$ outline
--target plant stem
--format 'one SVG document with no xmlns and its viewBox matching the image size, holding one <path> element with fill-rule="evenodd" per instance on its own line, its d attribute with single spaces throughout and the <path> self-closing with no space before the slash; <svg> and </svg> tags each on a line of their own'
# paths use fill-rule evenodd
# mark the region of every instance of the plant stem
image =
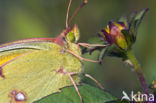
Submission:
<svg viewBox="0 0 156 103">
<path fill-rule="evenodd" d="M 131 62 L 133 65 L 138 77 L 141 84 L 143 90 L 145 94 L 147 94 L 149 98 L 149 94 L 149 93 L 147 84 L 144 77 L 142 72 L 141 69 L 141 68 L 138 62 L 135 57 L 133 52 L 129 50 L 129 51 L 126 52 L 128 58 Z"/>
</svg>

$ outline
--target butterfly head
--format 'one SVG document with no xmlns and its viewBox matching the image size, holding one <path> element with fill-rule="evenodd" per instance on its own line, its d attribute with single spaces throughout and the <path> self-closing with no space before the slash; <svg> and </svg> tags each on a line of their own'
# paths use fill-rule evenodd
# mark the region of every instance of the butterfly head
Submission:
<svg viewBox="0 0 156 103">
<path fill-rule="evenodd" d="M 72 29 L 70 26 L 71 22 L 76 15 L 80 9 L 88 3 L 88 0 L 84 0 L 82 4 L 79 6 L 77 8 L 74 12 L 70 18 L 69 20 L 69 11 L 71 6 L 72 0 L 70 0 L 69 4 L 68 5 L 67 13 L 66 18 L 66 29 L 64 30 L 64 34 L 65 38 L 68 42 L 75 43 L 79 40 L 79 35 L 80 37 L 79 32 L 79 30 L 77 25 L 75 24 Z"/>
<path fill-rule="evenodd" d="M 66 34 L 66 39 L 68 42 L 77 43 L 77 42 L 79 39 L 80 35 L 79 34 L 79 30 L 77 25 L 75 24 L 73 28 Z"/>
</svg>

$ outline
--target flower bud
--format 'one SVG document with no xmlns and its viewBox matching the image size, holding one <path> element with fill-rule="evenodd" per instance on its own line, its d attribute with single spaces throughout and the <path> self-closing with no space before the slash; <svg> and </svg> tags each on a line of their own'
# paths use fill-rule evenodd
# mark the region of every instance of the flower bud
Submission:
<svg viewBox="0 0 156 103">
<path fill-rule="evenodd" d="M 109 22 L 109 24 L 106 28 L 102 30 L 102 33 L 105 35 L 103 36 L 106 41 L 110 44 L 115 44 L 120 48 L 124 50 L 127 50 L 128 47 L 126 39 L 122 32 L 122 30 L 126 29 L 126 25 L 122 22 Z"/>
</svg>

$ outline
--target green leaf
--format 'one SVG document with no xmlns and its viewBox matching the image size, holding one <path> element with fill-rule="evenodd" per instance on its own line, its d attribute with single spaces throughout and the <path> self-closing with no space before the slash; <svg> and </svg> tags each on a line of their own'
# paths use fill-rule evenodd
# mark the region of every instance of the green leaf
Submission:
<svg viewBox="0 0 156 103">
<path fill-rule="evenodd" d="M 98 60 L 103 60 L 104 57 L 107 51 L 107 48 L 103 48 L 100 52 L 99 55 Z"/>
<path fill-rule="evenodd" d="M 148 10 L 148 8 L 144 9 L 139 12 L 135 15 L 134 13 L 131 14 L 130 21 L 130 33 L 133 37 L 134 38 L 133 42 L 135 42 L 138 28 L 145 14 Z"/>
<path fill-rule="evenodd" d="M 121 16 L 123 17 L 119 17 L 121 18 L 117 21 L 122 22 L 123 22 L 127 25 L 128 25 L 127 22 L 127 18 L 125 16 Z"/>
<path fill-rule="evenodd" d="M 132 103 L 130 101 L 126 100 L 115 100 L 117 101 L 112 101 L 106 103 Z"/>
<path fill-rule="evenodd" d="M 134 13 L 131 13 L 128 19 L 128 21 L 131 22 L 129 23 L 134 22 L 136 14 L 137 13 L 132 12 Z"/>
<path fill-rule="evenodd" d="M 148 10 L 148 8 L 147 8 L 145 9 L 144 9 L 137 13 L 137 15 L 135 17 L 135 28 L 137 29 L 141 22 L 145 14 Z"/>
<path fill-rule="evenodd" d="M 141 20 L 145 14 L 148 10 L 148 8 L 144 9 L 137 13 L 136 17 L 135 15 L 135 20 Z"/>
<path fill-rule="evenodd" d="M 115 100 L 117 99 L 111 95 L 107 92 L 103 91 L 98 88 L 91 86 L 87 84 L 83 84 L 80 86 L 78 86 L 80 93 L 83 99 L 84 103 L 102 103 Z M 36 103 L 81 103 L 80 100 L 80 99 L 74 87 L 72 86 L 63 88 L 62 87 L 62 91 L 48 96 L 40 100 L 35 102 Z"/>
<path fill-rule="evenodd" d="M 135 23 L 135 16 L 136 14 L 135 13 L 131 13 L 130 17 L 129 18 L 129 35 L 131 35 L 132 41 L 131 39 L 132 43 L 134 43 L 136 38 L 134 34 L 135 30 L 134 32 L 135 28 L 135 25 L 134 27 Z"/>
<path fill-rule="evenodd" d="M 114 44 L 109 47 L 106 55 L 113 57 L 123 58 L 122 59 L 122 60 L 126 60 L 127 58 L 127 56 L 126 56 L 124 51 L 119 48 L 115 45 Z"/>
</svg>

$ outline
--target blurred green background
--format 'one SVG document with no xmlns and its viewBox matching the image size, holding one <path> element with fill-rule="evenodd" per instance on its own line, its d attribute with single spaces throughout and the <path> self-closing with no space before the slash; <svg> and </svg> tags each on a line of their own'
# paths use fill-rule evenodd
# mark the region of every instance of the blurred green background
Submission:
<svg viewBox="0 0 156 103">
<path fill-rule="evenodd" d="M 109 20 L 117 20 L 120 16 L 124 15 L 128 15 L 130 13 L 134 11 L 138 11 L 144 8 L 148 8 L 150 9 L 143 21 L 140 27 L 138 32 L 137 41 L 134 46 L 134 51 L 137 58 L 140 62 L 141 67 L 142 65 L 143 72 L 148 83 L 151 84 L 152 80 L 156 78 L 156 28 L 155 30 L 156 24 L 156 0 L 87 0 L 89 1 L 88 5 L 83 8 L 72 22 L 72 26 L 74 23 L 78 24 L 80 31 L 81 35 L 80 42 L 86 42 L 90 38 L 95 36 L 101 29 L 105 27 Z M 0 0 L 0 43 L 3 43 L 15 40 L 21 39 L 41 37 L 54 37 L 60 34 L 65 27 L 65 19 L 67 7 L 69 0 Z M 140 85 L 135 72 L 134 72 L 129 68 L 122 63 L 121 59 L 115 58 L 106 57 L 103 62 L 102 67 L 98 64 L 85 62 L 84 65 L 85 71 L 93 76 L 102 83 L 106 90 L 110 91 L 114 96 L 121 97 L 123 89 L 130 94 L 130 90 L 141 91 Z M 71 8 L 70 15 L 82 1 L 83 0 L 74 0 Z M 85 56 L 96 60 L 96 52 L 93 57 Z"/>
</svg>

